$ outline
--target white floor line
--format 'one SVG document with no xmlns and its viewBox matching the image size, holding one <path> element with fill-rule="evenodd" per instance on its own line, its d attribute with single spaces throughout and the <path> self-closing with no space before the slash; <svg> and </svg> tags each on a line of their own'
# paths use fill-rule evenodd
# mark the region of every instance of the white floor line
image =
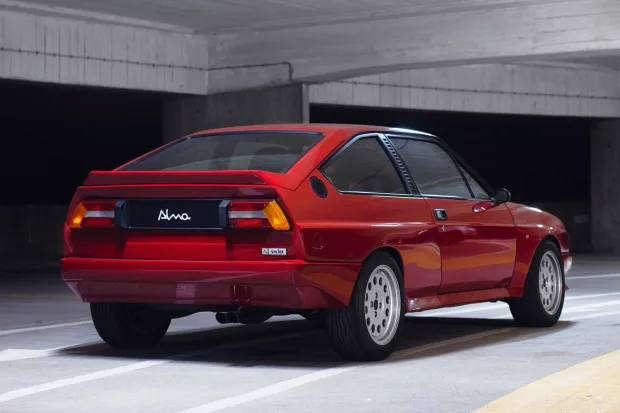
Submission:
<svg viewBox="0 0 620 413">
<path fill-rule="evenodd" d="M 620 292 L 613 292 L 609 293 L 602 293 L 590 294 L 574 296 L 566 294 L 565 300 L 571 301 L 574 300 L 584 299 L 595 298 L 605 297 L 616 296 L 620 296 Z M 569 292 L 570 294 L 570 289 Z"/>
<path fill-rule="evenodd" d="M 566 318 L 564 321 L 575 321 L 601 317 L 615 315 L 620 315 L 620 310 L 616 310 L 616 311 L 603 312 L 590 314 L 578 315 L 580 316 Z"/>
<path fill-rule="evenodd" d="M 37 358 L 42 358 L 57 355 L 59 351 L 68 348 L 75 346 L 74 344 L 69 346 L 65 346 L 47 349 L 7 349 L 0 351 L 0 362 L 5 362 Z"/>
<path fill-rule="evenodd" d="M 41 384 L 15 390 L 0 394 L 0 403 L 6 402 L 28 396 L 48 391 L 118 375 L 180 360 L 188 359 L 212 352 L 222 347 L 231 348 L 250 346 L 281 339 L 282 335 L 263 338 L 232 344 L 227 344 L 196 351 L 178 354 L 165 359 L 149 360 L 133 363 L 123 366 L 94 372 L 82 375 Z M 316 333 L 316 331 L 307 331 L 299 333 L 285 335 L 286 339 L 301 337 Z"/>
<path fill-rule="evenodd" d="M 503 309 L 508 307 L 505 303 L 498 303 L 493 305 L 471 304 L 466 304 L 462 306 L 462 308 L 451 310 L 426 310 L 416 314 L 417 316 L 430 317 L 441 317 L 449 315 L 457 314 L 461 314 L 484 311 Z"/>
<path fill-rule="evenodd" d="M 617 305 L 620 306 L 620 300 L 613 301 L 604 301 L 587 304 L 573 307 L 569 306 L 565 307 L 565 310 L 569 312 L 575 312 L 592 309 L 597 309 L 603 307 L 608 307 Z"/>
<path fill-rule="evenodd" d="M 567 275 L 566 280 L 568 284 L 572 280 L 595 279 L 604 278 L 616 278 L 620 277 L 620 273 L 615 273 L 611 274 L 590 275 L 586 276 L 575 276 L 572 277 Z"/>
<path fill-rule="evenodd" d="M 364 363 L 362 364 L 345 366 L 326 369 L 287 380 L 246 393 L 226 398 L 211 402 L 185 410 L 178 413 L 212 413 L 274 395 L 324 379 L 329 378 L 361 367 L 379 365 L 382 363 Z M 505 333 L 514 330 L 513 328 L 507 328 L 505 329 L 495 330 L 442 341 L 408 349 L 399 351 L 392 354 L 390 360 L 407 357 L 417 353 L 436 349 L 444 347 L 473 341 L 488 337 Z"/>
<path fill-rule="evenodd" d="M 493 305 L 471 304 L 466 304 L 462 306 L 463 308 L 452 310 L 446 310 L 442 311 L 441 309 L 435 310 L 429 310 L 418 313 L 415 315 L 427 317 L 442 317 L 448 315 L 462 314 L 469 313 L 493 310 L 508 310 L 506 303 L 498 303 Z M 602 293 L 573 296 L 566 295 L 565 301 L 568 301 L 615 296 L 620 296 L 620 292 L 613 292 L 609 293 Z M 502 318 L 500 317 L 492 317 L 495 318 Z"/>
<path fill-rule="evenodd" d="M 598 302 L 577 306 L 565 306 L 562 314 L 567 314 L 583 312 L 592 312 L 604 307 L 616 306 L 620 306 L 620 300 L 616 300 L 614 301 L 604 301 Z M 504 314 L 502 315 L 491 318 L 493 319 L 497 319 L 512 318 L 512 314 Z M 571 318 L 564 318 L 563 315 L 560 320 L 565 321 L 571 320 Z M 605 314 L 604 312 L 600 314 Z"/>
<path fill-rule="evenodd" d="M 84 325 L 88 324 L 92 324 L 92 320 L 87 320 L 83 321 L 73 322 L 47 325 L 32 327 L 12 329 L 8 330 L 0 331 L 0 336 L 4 336 L 14 334 L 30 332 L 39 331 L 58 328 L 70 327 Z"/>
</svg>

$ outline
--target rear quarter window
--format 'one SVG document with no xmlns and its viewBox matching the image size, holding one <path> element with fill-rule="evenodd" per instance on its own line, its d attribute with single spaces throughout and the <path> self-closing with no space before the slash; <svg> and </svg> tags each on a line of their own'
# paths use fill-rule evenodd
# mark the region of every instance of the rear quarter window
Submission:
<svg viewBox="0 0 620 413">
<path fill-rule="evenodd" d="M 249 132 L 247 133 L 231 133 L 193 136 L 175 143 L 169 146 L 165 146 L 151 154 L 138 159 L 120 170 L 126 171 L 210 171 L 233 170 L 258 170 L 276 173 L 285 173 L 293 166 L 318 142 L 322 139 L 323 134 L 312 132 Z"/>
<path fill-rule="evenodd" d="M 376 137 L 372 136 L 358 139 L 336 156 L 327 162 L 321 171 L 340 192 L 352 192 L 382 194 L 406 194 L 407 191 L 397 171 Z"/>
</svg>

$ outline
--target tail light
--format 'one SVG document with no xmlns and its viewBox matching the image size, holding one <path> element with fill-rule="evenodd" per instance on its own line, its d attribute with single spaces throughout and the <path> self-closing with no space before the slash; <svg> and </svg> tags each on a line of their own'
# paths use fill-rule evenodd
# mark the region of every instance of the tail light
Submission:
<svg viewBox="0 0 620 413">
<path fill-rule="evenodd" d="M 113 227 L 115 219 L 115 209 L 116 201 L 100 201 L 90 200 L 88 201 L 83 201 L 79 203 L 72 216 L 69 224 L 71 228 L 86 228 L 109 227 Z"/>
<path fill-rule="evenodd" d="M 240 229 L 250 229 L 265 228 L 282 231 L 290 230 L 290 224 L 286 216 L 279 205 L 275 200 L 262 200 L 258 201 L 231 201 L 228 207 L 228 216 L 230 227 Z"/>
</svg>

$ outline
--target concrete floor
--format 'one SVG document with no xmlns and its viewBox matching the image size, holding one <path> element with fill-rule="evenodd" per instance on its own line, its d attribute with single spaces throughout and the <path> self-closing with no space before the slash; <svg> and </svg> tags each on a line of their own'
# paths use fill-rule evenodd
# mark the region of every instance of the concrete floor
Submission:
<svg viewBox="0 0 620 413">
<path fill-rule="evenodd" d="M 567 281 L 570 288 L 562 318 L 556 327 L 548 329 L 523 329 L 514 327 L 505 303 L 485 304 L 438 310 L 408 317 L 404 339 L 394 357 L 386 362 L 363 365 L 343 364 L 331 350 L 323 334 L 296 317 L 279 318 L 260 326 L 219 326 L 211 314 L 201 314 L 173 321 L 170 333 L 156 350 L 119 352 L 109 349 L 101 342 L 92 325 L 87 305 L 74 298 L 56 274 L 34 275 L 10 275 L 0 278 L 0 413 L 45 413 L 62 412 L 117 413 L 294 412 L 407 412 L 471 412 L 498 398 L 542 377 L 620 348 L 620 259 L 600 257 L 578 257 Z"/>
</svg>

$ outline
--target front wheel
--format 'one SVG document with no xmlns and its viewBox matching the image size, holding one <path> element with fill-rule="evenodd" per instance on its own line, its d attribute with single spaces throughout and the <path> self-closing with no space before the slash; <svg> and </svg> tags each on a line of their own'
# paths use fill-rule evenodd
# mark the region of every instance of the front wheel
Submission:
<svg viewBox="0 0 620 413">
<path fill-rule="evenodd" d="M 163 338 L 167 331 L 171 322 L 171 318 L 163 313 L 138 304 L 112 303 L 91 303 L 91 314 L 96 329 L 101 338 L 110 346 L 125 349 L 133 349 L 153 347 Z"/>
<path fill-rule="evenodd" d="M 335 350 L 343 359 L 355 361 L 374 361 L 386 359 L 393 351 L 403 328 L 405 311 L 402 275 L 400 268 L 392 256 L 386 253 L 377 253 L 369 258 L 363 266 L 361 270 L 349 303 L 347 307 L 328 311 L 326 320 L 328 332 Z"/>
<path fill-rule="evenodd" d="M 558 322 L 563 309 L 565 294 L 564 274 L 560 252 L 554 243 L 545 240 L 537 250 L 532 261 L 527 277 L 523 296 L 517 299 L 512 300 L 509 304 L 512 315 L 517 325 L 527 327 L 549 327 L 554 325 Z"/>
</svg>

